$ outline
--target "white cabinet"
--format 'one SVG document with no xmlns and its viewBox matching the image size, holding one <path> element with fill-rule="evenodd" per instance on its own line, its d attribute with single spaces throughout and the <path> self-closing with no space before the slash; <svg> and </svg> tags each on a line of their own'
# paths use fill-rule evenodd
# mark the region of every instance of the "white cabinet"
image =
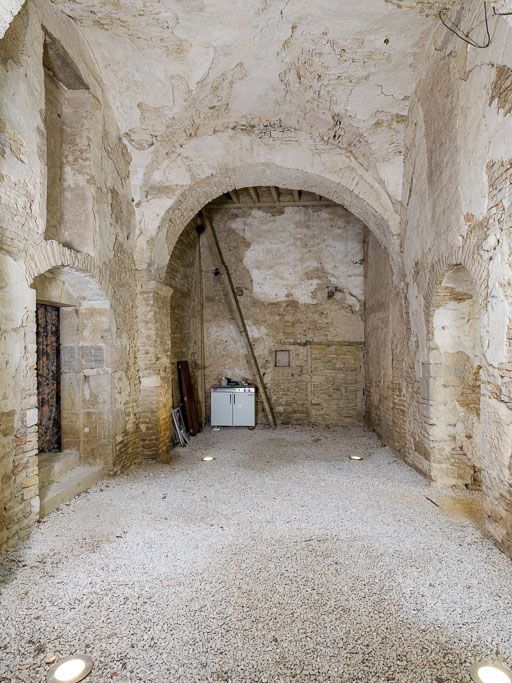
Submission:
<svg viewBox="0 0 512 683">
<path fill-rule="evenodd" d="M 211 391 L 211 426 L 238 426 L 255 427 L 255 391 L 254 387 L 214 387 Z"/>
</svg>

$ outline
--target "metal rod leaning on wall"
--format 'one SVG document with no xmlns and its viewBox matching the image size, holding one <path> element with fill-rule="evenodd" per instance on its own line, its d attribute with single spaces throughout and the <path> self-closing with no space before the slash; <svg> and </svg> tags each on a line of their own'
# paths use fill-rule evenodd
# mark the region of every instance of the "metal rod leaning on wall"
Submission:
<svg viewBox="0 0 512 683">
<path fill-rule="evenodd" d="M 204 210 L 202 213 L 203 220 L 209 236 L 211 245 L 222 275 L 235 320 L 241 334 L 244 339 L 253 371 L 255 375 L 258 388 L 267 416 L 272 428 L 276 429 L 276 423 L 272 406 L 254 350 L 240 305 L 235 290 L 229 269 L 224 259 L 216 231 L 210 218 Z"/>
</svg>

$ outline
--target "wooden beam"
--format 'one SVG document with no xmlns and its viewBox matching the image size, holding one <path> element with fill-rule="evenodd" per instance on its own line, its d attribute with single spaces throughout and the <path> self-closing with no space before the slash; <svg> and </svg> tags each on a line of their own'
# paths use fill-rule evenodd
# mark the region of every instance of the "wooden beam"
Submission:
<svg viewBox="0 0 512 683">
<path fill-rule="evenodd" d="M 294 201 L 298 203 L 300 200 L 300 194 L 298 190 L 293 190 L 293 195 Z"/>
<path fill-rule="evenodd" d="M 235 190 L 231 190 L 233 191 L 229 191 L 229 196 L 230 196 L 234 203 L 239 204 L 240 202 L 239 196 L 237 191 Z"/>
<path fill-rule="evenodd" d="M 299 203 L 292 201 L 281 201 L 277 203 L 272 201 L 258 203 L 258 208 L 282 208 L 302 206 L 305 207 L 322 207 L 338 206 L 340 205 L 329 200 L 309 201 L 301 199 Z M 215 200 L 208 205 L 209 209 L 221 208 L 225 209 L 248 208 L 254 207 L 254 204 L 246 203 L 240 204 L 236 204 L 231 201 L 223 201 Z"/>
<path fill-rule="evenodd" d="M 271 186 L 270 189 L 273 199 L 275 203 L 279 203 L 279 195 L 278 190 L 275 186 Z"/>
<path fill-rule="evenodd" d="M 205 421 L 207 396 L 206 398 L 206 376 L 205 353 L 204 318 L 204 301 L 203 284 L 201 234 L 197 234 L 197 243 L 196 274 L 198 287 L 197 326 L 198 350 L 199 361 L 198 384 L 198 390 L 200 409 L 200 416 L 201 426 L 204 427 Z"/>
<path fill-rule="evenodd" d="M 216 231 L 208 214 L 204 210 L 202 213 L 204 223 L 206 227 L 215 260 L 216 260 L 223 279 L 228 297 L 237 326 L 245 342 L 251 366 L 256 378 L 256 383 L 270 424 L 275 430 L 276 422 L 272 406 L 254 350 L 240 305 L 231 276 L 229 269 L 224 259 Z"/>
<path fill-rule="evenodd" d="M 259 198 L 257 190 L 253 187 L 249 187 L 248 189 L 252 199 L 253 199 L 254 203 L 258 204 L 259 202 Z"/>
</svg>

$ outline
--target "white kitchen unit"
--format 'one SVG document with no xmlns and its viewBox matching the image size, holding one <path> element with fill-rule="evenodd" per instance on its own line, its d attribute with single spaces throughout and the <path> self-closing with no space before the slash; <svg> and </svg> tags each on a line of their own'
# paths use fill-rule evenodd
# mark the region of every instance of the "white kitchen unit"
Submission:
<svg viewBox="0 0 512 683">
<path fill-rule="evenodd" d="M 215 427 L 229 426 L 235 427 L 239 426 L 250 427 L 254 427 L 256 423 L 255 387 L 222 387 L 220 386 L 211 388 L 211 425 Z"/>
</svg>

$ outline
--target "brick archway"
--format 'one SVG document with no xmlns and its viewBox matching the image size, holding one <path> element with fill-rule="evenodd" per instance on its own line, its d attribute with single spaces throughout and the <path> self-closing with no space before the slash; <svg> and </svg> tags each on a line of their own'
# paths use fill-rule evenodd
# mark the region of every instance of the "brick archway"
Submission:
<svg viewBox="0 0 512 683">
<path fill-rule="evenodd" d="M 343 206 L 363 222 L 387 251 L 395 274 L 400 272 L 400 217 L 383 183 L 373 169 L 369 171 L 338 149 L 325 145 L 321 146 L 306 135 L 296 131 L 297 139 L 283 141 L 257 142 L 246 132 L 232 131 L 193 140 L 194 156 L 205 147 L 199 161 L 189 161 L 187 167 L 189 180 L 185 186 L 176 186 L 169 159 L 144 182 L 155 194 L 155 199 L 150 197 L 141 209 L 142 223 L 153 228 L 146 228 L 138 255 L 139 267 L 147 270 L 152 280 L 162 281 L 169 258 L 176 241 L 191 219 L 209 202 L 226 192 L 238 188 L 262 185 L 272 185 L 310 192 L 321 195 Z M 170 188 L 167 209 L 161 195 L 155 188 L 162 184 Z M 223 152 L 216 154 L 217 146 L 221 146 Z"/>
<path fill-rule="evenodd" d="M 54 268 L 68 268 L 80 274 L 88 284 L 89 296 L 94 296 L 111 298 L 110 284 L 107 271 L 99 265 L 92 255 L 68 248 L 56 241 L 51 240 L 35 246 L 28 252 L 24 261 L 26 270 L 27 283 L 30 285 L 36 277 Z"/>
</svg>

